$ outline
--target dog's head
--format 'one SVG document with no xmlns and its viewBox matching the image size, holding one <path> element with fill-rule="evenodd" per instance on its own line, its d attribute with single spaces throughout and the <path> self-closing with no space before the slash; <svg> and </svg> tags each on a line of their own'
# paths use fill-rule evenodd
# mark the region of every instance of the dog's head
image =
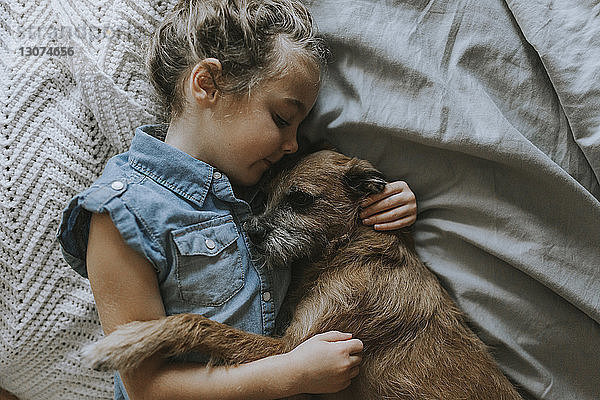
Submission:
<svg viewBox="0 0 600 400">
<path fill-rule="evenodd" d="M 359 217 L 360 203 L 369 195 L 381 192 L 386 184 L 384 176 L 367 161 L 348 157 L 330 150 L 324 150 L 306 156 L 291 168 L 283 171 L 271 181 L 268 200 L 264 213 L 248 221 L 245 226 L 247 232 L 256 250 L 268 265 L 275 268 L 304 259 L 312 261 L 319 259 L 324 250 L 347 237 L 356 229 L 360 222 Z"/>
</svg>

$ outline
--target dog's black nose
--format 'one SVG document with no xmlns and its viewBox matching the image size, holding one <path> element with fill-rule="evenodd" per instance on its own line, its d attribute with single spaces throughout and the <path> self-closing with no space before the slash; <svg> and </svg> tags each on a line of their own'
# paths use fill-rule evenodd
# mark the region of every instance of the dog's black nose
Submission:
<svg viewBox="0 0 600 400">
<path fill-rule="evenodd" d="M 252 218 L 244 223 L 244 228 L 251 242 L 255 245 L 262 243 L 265 239 L 268 232 L 265 226 L 259 222 L 258 218 Z"/>
</svg>

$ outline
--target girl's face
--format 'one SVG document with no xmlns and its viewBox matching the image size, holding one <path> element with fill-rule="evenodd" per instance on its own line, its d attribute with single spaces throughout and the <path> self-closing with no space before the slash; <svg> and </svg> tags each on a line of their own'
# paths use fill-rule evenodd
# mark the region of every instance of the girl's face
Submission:
<svg viewBox="0 0 600 400">
<path fill-rule="evenodd" d="M 226 174 L 233 183 L 248 186 L 256 184 L 267 169 L 282 158 L 284 154 L 295 152 L 298 147 L 296 139 L 298 126 L 314 105 L 319 89 L 319 72 L 316 67 L 296 65 L 280 78 L 263 82 L 253 89 L 250 96 L 246 96 L 241 100 L 235 99 L 231 96 L 223 97 L 214 110 L 216 138 L 221 143 L 213 143 L 213 165 Z"/>
</svg>

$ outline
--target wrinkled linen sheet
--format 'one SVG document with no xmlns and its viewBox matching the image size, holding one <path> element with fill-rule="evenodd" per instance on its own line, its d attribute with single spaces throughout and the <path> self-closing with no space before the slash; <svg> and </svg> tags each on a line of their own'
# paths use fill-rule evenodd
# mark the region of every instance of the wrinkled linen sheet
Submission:
<svg viewBox="0 0 600 400">
<path fill-rule="evenodd" d="M 491 349 L 502 368 L 527 399 L 593 400 L 600 397 L 600 7 L 597 1 L 434 1 L 396 1 L 322 0 L 310 4 L 321 32 L 332 49 L 332 58 L 317 105 L 302 131 L 312 139 L 326 138 L 342 152 L 371 160 L 391 179 L 405 179 L 417 196 L 419 215 L 414 230 L 418 251 L 467 315 L 473 328 Z"/>
</svg>

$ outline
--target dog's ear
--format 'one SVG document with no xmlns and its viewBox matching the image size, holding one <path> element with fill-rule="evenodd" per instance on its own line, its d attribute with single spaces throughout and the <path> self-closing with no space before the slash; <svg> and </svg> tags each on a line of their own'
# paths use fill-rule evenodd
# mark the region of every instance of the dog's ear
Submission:
<svg viewBox="0 0 600 400">
<path fill-rule="evenodd" d="M 379 193 L 383 191 L 387 183 L 382 173 L 376 169 L 367 161 L 354 158 L 349 161 L 349 169 L 344 173 L 343 180 L 344 184 L 353 198 L 357 200 L 361 199 L 373 194 Z"/>
</svg>

